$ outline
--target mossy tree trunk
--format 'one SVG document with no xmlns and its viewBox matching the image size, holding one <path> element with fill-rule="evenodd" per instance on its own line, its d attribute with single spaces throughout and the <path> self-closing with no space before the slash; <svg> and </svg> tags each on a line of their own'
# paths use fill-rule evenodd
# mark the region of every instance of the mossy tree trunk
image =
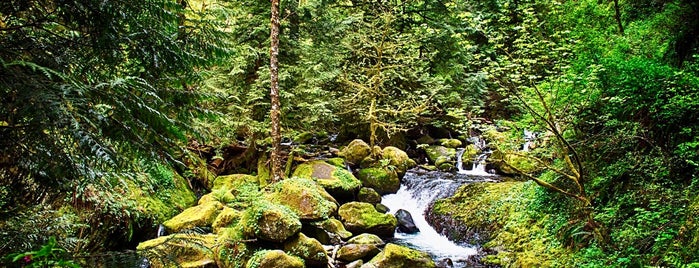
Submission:
<svg viewBox="0 0 699 268">
<path fill-rule="evenodd" d="M 271 32 L 270 63 L 271 88 L 270 92 L 271 102 L 271 108 L 270 112 L 271 126 L 272 150 L 270 155 L 271 181 L 274 182 L 282 180 L 281 157 L 281 142 L 280 119 L 280 109 L 281 111 L 279 96 L 278 60 L 279 50 L 279 30 L 280 26 L 279 9 L 279 0 L 272 0 L 271 15 Z"/>
</svg>

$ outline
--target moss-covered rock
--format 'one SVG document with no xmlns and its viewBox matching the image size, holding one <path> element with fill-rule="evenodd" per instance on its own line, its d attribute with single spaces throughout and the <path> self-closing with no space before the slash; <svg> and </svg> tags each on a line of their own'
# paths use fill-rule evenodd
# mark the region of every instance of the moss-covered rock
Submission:
<svg viewBox="0 0 699 268">
<path fill-rule="evenodd" d="M 156 222 L 162 222 L 170 218 L 184 210 L 196 204 L 196 196 L 189 186 L 186 180 L 175 172 L 170 172 L 171 178 L 173 183 L 173 187 L 159 190 L 156 194 L 152 194 L 142 189 L 137 183 L 130 179 L 125 179 L 129 195 L 128 199 L 133 200 L 137 207 L 136 209 L 143 215 L 147 215 Z"/>
<path fill-rule="evenodd" d="M 309 179 L 299 178 L 290 178 L 267 186 L 264 190 L 266 199 L 274 203 L 285 205 L 293 211 L 303 220 L 316 220 L 327 219 L 336 213 L 338 206 L 337 201 L 330 195 L 323 188 L 313 181 Z"/>
<path fill-rule="evenodd" d="M 381 252 L 368 262 L 360 267 L 365 268 L 400 268 L 411 267 L 430 268 L 435 267 L 435 263 L 427 253 L 422 252 L 398 245 L 389 243 Z"/>
<path fill-rule="evenodd" d="M 340 244 L 343 240 L 351 237 L 352 233 L 346 230 L 343 224 L 338 220 L 334 218 L 331 218 L 326 220 L 321 221 L 311 222 L 308 224 L 304 225 L 302 232 L 305 234 L 318 240 L 324 244 Z"/>
<path fill-rule="evenodd" d="M 385 243 L 379 236 L 372 234 L 367 233 L 363 233 L 353 237 L 347 241 L 347 243 L 356 244 L 370 244 L 374 245 L 381 246 L 385 245 Z"/>
<path fill-rule="evenodd" d="M 396 193 L 400 187 L 400 180 L 396 172 L 392 170 L 385 168 L 376 167 L 372 168 L 368 168 L 362 169 L 357 172 L 357 176 L 361 182 L 364 187 L 372 188 L 381 195 L 385 194 Z"/>
<path fill-rule="evenodd" d="M 352 173 L 345 169 L 331 165 L 321 160 L 314 161 L 309 161 L 298 166 L 293 174 L 293 177 L 312 179 L 329 192 L 334 197 L 342 199 L 353 197 L 356 192 L 362 184 Z"/>
<path fill-rule="evenodd" d="M 440 145 L 433 145 L 425 148 L 425 153 L 427 154 L 429 161 L 435 165 L 435 166 L 441 170 L 449 170 L 454 168 L 455 159 L 456 153 L 456 149 L 452 148 L 448 148 Z"/>
<path fill-rule="evenodd" d="M 306 265 L 312 267 L 327 267 L 328 261 L 328 255 L 323 246 L 318 240 L 308 237 L 302 233 L 300 233 L 296 236 L 291 238 L 284 244 L 283 249 L 288 253 L 299 257 L 305 260 Z"/>
<path fill-rule="evenodd" d="M 474 144 L 470 144 L 464 147 L 464 151 L 461 156 L 462 163 L 464 163 L 464 165 L 468 165 L 468 163 L 472 163 L 476 158 L 478 156 L 479 152 L 478 148 Z M 466 168 L 466 166 L 463 167 Z"/>
<path fill-rule="evenodd" d="M 331 158 L 326 160 L 327 163 L 337 167 L 340 168 L 346 168 L 346 162 L 344 158 L 334 157 L 336 158 Z"/>
<path fill-rule="evenodd" d="M 217 236 L 212 234 L 174 234 L 142 242 L 137 246 L 137 250 L 148 259 L 152 267 L 156 268 L 163 267 L 189 267 L 187 268 L 217 267 L 213 253 L 216 246 L 216 240 Z"/>
<path fill-rule="evenodd" d="M 343 157 L 351 163 L 355 164 L 359 164 L 363 159 L 371 154 L 372 149 L 364 140 L 356 139 L 351 142 L 344 148 L 341 150 L 339 155 Z"/>
<path fill-rule="evenodd" d="M 536 164 L 537 162 L 527 157 L 513 154 L 496 150 L 491 155 L 489 158 L 489 162 L 491 162 L 495 168 L 499 173 L 509 175 L 513 175 L 517 174 L 516 169 L 517 169 L 525 173 L 533 173 L 539 171 L 542 167 Z"/>
<path fill-rule="evenodd" d="M 224 205 L 217 201 L 213 201 L 186 209 L 181 213 L 163 223 L 170 233 L 175 233 L 180 231 L 197 227 L 210 227 L 224 206 Z"/>
<path fill-rule="evenodd" d="M 340 206 L 338 213 L 344 225 L 350 232 L 359 233 L 371 233 L 383 237 L 392 237 L 397 226 L 397 221 L 394 215 L 379 213 L 372 204 L 359 202 L 350 202 Z"/>
<path fill-rule="evenodd" d="M 225 206 L 221 211 L 213 222 L 212 226 L 214 233 L 218 233 L 221 228 L 229 227 L 229 226 L 237 224 L 239 220 L 242 215 L 242 212 L 227 206 Z"/>
<path fill-rule="evenodd" d="M 304 262 L 300 258 L 286 254 L 283 250 L 262 250 L 255 253 L 246 264 L 245 268 L 304 268 Z"/>
<path fill-rule="evenodd" d="M 364 187 L 362 187 L 359 191 L 357 198 L 358 201 L 367 203 L 376 204 L 381 202 L 381 196 L 377 191 L 372 188 Z"/>
<path fill-rule="evenodd" d="M 406 152 L 395 147 L 389 146 L 383 149 L 383 153 L 382 155 L 383 159 L 389 160 L 389 164 L 395 167 L 399 177 L 402 177 L 407 171 L 409 169 L 416 166 L 416 162 L 414 160 L 410 159 Z"/>
<path fill-rule="evenodd" d="M 272 203 L 266 200 L 257 201 L 243 213 L 240 222 L 244 233 L 247 238 L 257 238 L 266 241 L 280 243 L 292 236 L 296 235 L 301 229 L 301 223 L 298 216 L 292 210 L 285 206 Z"/>
<path fill-rule="evenodd" d="M 440 139 L 439 141 L 440 145 L 449 148 L 457 148 L 461 147 L 463 143 L 459 140 L 457 139 Z"/>
<path fill-rule="evenodd" d="M 211 187 L 212 192 L 222 188 L 231 189 L 236 189 L 243 184 L 249 183 L 258 184 L 258 179 L 254 176 L 249 175 L 245 174 L 232 174 L 230 175 L 226 175 L 218 177 L 214 180 L 212 188 Z"/>
<path fill-rule="evenodd" d="M 337 255 L 337 259 L 346 262 L 352 262 L 360 259 L 367 260 L 373 257 L 381 251 L 376 245 L 370 244 L 348 244 L 350 243 L 344 245 L 338 250 Z"/>
</svg>

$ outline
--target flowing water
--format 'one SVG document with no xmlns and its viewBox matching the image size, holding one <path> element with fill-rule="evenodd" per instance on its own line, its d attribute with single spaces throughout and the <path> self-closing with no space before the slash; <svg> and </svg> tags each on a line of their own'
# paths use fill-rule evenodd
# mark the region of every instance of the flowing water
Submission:
<svg viewBox="0 0 699 268">
<path fill-rule="evenodd" d="M 434 230 L 425 219 L 425 211 L 429 204 L 438 198 L 444 198 L 452 195 L 463 184 L 482 181 L 495 181 L 489 176 L 473 176 L 436 172 L 419 173 L 413 172 L 408 172 L 403 179 L 401 186 L 397 193 L 383 196 L 382 203 L 388 207 L 392 213 L 402 208 L 410 212 L 420 232 L 413 234 L 395 233 L 395 242 L 409 247 L 427 252 L 437 261 L 447 258 L 451 259 L 456 267 L 467 267 L 467 258 L 477 254 L 477 248 L 473 246 L 456 244 Z"/>
</svg>

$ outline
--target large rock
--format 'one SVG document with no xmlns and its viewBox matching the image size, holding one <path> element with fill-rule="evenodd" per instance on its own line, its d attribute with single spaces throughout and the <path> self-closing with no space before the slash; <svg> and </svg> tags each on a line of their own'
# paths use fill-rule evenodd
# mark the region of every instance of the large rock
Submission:
<svg viewBox="0 0 699 268">
<path fill-rule="evenodd" d="M 297 177 L 311 179 L 315 181 L 332 195 L 337 198 L 343 199 L 352 198 L 361 185 L 362 183 L 350 172 L 348 170 L 331 165 L 321 160 L 317 160 L 304 163 L 298 166 L 293 174 L 294 177 Z"/>
<path fill-rule="evenodd" d="M 397 221 L 394 215 L 378 213 L 372 204 L 359 202 L 350 202 L 340 206 L 338 213 L 344 225 L 350 232 L 359 233 L 370 233 L 385 237 L 393 237 L 395 229 L 397 226 Z"/>
<path fill-rule="evenodd" d="M 302 233 L 299 233 L 298 235 L 288 240 L 284 245 L 283 249 L 288 253 L 299 257 L 305 260 L 306 265 L 312 267 L 327 267 L 328 261 L 328 255 L 323 246 L 318 240 L 306 236 Z"/>
<path fill-rule="evenodd" d="M 389 164 L 395 167 L 399 177 L 402 177 L 407 171 L 409 169 L 416 166 L 417 164 L 416 162 L 408 157 L 407 153 L 395 147 L 389 146 L 383 149 L 382 157 L 389 160 Z"/>
<path fill-rule="evenodd" d="M 345 158 L 349 162 L 354 164 L 358 164 L 365 158 L 371 154 L 372 149 L 364 140 L 356 139 L 351 142 L 342 150 L 341 150 L 339 155 Z"/>
<path fill-rule="evenodd" d="M 210 234 L 173 234 L 142 242 L 137 246 L 137 250 L 148 259 L 152 268 L 169 267 L 205 268 L 212 267 L 217 267 L 213 253 L 216 246 L 216 235 Z"/>
<path fill-rule="evenodd" d="M 265 200 L 261 200 L 252 204 L 252 206 L 246 210 L 240 220 L 245 236 L 249 238 L 256 238 L 267 241 L 280 243 L 292 236 L 296 235 L 301 229 L 301 223 L 297 215 L 292 210 L 285 206 L 271 203 Z"/>
<path fill-rule="evenodd" d="M 332 218 L 326 220 L 313 222 L 304 225 L 302 231 L 303 233 L 312 237 L 318 240 L 322 243 L 327 245 L 332 244 L 341 244 L 343 240 L 351 237 L 352 233 L 346 230 L 343 224 L 339 220 Z"/>
<path fill-rule="evenodd" d="M 362 202 L 374 204 L 380 203 L 382 199 L 380 194 L 375 190 L 372 188 L 362 187 L 359 191 L 358 195 L 357 196 L 357 201 Z"/>
<path fill-rule="evenodd" d="M 219 189 L 224 188 L 232 190 L 237 188 L 243 184 L 248 183 L 258 184 L 258 180 L 257 177 L 245 174 L 232 174 L 228 175 L 220 176 L 215 179 L 213 183 L 212 192 Z"/>
<path fill-rule="evenodd" d="M 527 157 L 514 154 L 509 154 L 496 149 L 491 155 L 488 160 L 493 166 L 500 174 L 513 175 L 519 174 L 518 170 L 524 173 L 533 173 L 542 169 L 533 159 Z"/>
<path fill-rule="evenodd" d="M 169 233 L 175 233 L 180 231 L 197 227 L 210 227 L 224 206 L 221 202 L 214 201 L 186 209 L 182 212 L 174 217 L 164 222 L 163 224 L 167 229 Z"/>
<path fill-rule="evenodd" d="M 368 262 L 361 266 L 363 268 L 405 268 L 409 267 L 420 268 L 435 268 L 435 263 L 427 253 L 422 252 L 394 244 L 388 243 L 383 251 Z"/>
<path fill-rule="evenodd" d="M 217 233 L 221 228 L 225 228 L 238 223 L 240 218 L 241 218 L 242 212 L 232 208 L 226 206 L 218 215 L 214 221 L 213 220 L 212 226 L 214 233 Z"/>
<path fill-rule="evenodd" d="M 407 211 L 402 209 L 398 209 L 400 210 L 396 211 L 395 216 L 397 218 L 398 224 L 398 231 L 404 233 L 412 234 L 416 233 L 420 231 L 416 225 L 415 224 L 410 212 Z"/>
<path fill-rule="evenodd" d="M 372 188 L 381 195 L 393 193 L 396 193 L 400 187 L 400 180 L 398 175 L 395 171 L 385 168 L 375 167 L 358 170 L 357 176 L 361 182 L 364 187 Z"/>
<path fill-rule="evenodd" d="M 371 234 L 364 233 L 354 237 L 347 241 L 347 243 L 341 247 L 338 251 L 338 259 L 347 262 L 352 262 L 356 260 L 363 259 L 367 260 L 373 257 L 380 252 L 379 247 L 383 246 L 385 243 L 381 238 L 375 235 Z"/>
<path fill-rule="evenodd" d="M 456 139 L 440 139 L 439 141 L 442 146 L 449 148 L 458 148 L 462 146 L 462 142 L 460 140 Z"/>
<path fill-rule="evenodd" d="M 442 170 L 447 170 L 454 167 L 454 161 L 456 154 L 456 149 L 437 145 L 433 145 L 427 147 L 424 149 L 431 163 L 432 163 L 437 167 Z"/>
<path fill-rule="evenodd" d="M 286 254 L 283 250 L 263 250 L 255 253 L 251 259 L 247 263 L 245 267 L 248 268 L 304 268 L 304 262 L 300 258 Z"/>
<path fill-rule="evenodd" d="M 264 195 L 266 199 L 272 202 L 284 205 L 288 207 L 293 211 L 303 220 L 316 220 L 327 219 L 337 211 L 338 207 L 337 201 L 330 195 L 323 188 L 313 181 L 309 179 L 299 178 L 291 178 L 266 186 Z"/>
</svg>

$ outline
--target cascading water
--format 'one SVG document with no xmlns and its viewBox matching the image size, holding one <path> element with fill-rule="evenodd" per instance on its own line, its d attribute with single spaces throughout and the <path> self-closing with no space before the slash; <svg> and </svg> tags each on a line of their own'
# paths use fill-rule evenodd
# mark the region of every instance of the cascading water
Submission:
<svg viewBox="0 0 699 268">
<path fill-rule="evenodd" d="M 527 152 L 529 151 L 531 146 L 533 142 L 536 138 L 536 133 L 532 131 L 529 131 L 525 129 L 523 132 L 524 134 L 523 133 L 525 143 L 523 144 L 522 151 Z"/>
<path fill-rule="evenodd" d="M 472 137 L 468 140 L 471 141 L 481 153 L 477 156 L 472 165 L 472 169 L 468 170 L 463 168 L 463 162 L 462 157 L 465 150 L 462 148 L 457 151 L 456 160 L 457 173 L 466 175 L 477 176 L 492 176 L 493 174 L 489 173 L 486 169 L 486 161 L 488 157 L 493 151 L 488 150 L 485 140 L 483 140 L 477 137 Z"/>
<path fill-rule="evenodd" d="M 466 267 L 466 259 L 478 253 L 475 247 L 456 244 L 434 230 L 425 219 L 425 211 L 429 204 L 438 198 L 444 198 L 453 195 L 460 185 L 480 181 L 494 181 L 486 177 L 474 177 L 435 172 L 418 174 L 414 172 L 408 172 L 403 179 L 401 186 L 397 193 L 383 196 L 382 201 L 392 212 L 402 209 L 409 211 L 412 215 L 416 226 L 420 229 L 420 233 L 412 234 L 396 233 L 395 242 L 430 253 L 435 260 L 450 259 L 454 262 L 454 267 Z"/>
</svg>

